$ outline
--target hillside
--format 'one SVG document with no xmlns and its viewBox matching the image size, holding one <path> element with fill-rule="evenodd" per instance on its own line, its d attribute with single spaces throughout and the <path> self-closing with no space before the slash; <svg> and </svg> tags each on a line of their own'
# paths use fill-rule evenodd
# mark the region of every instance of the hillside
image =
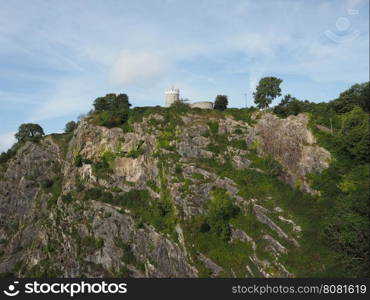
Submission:
<svg viewBox="0 0 370 300">
<path fill-rule="evenodd" d="M 5 277 L 82 277 L 251 277 L 356 276 L 364 271 L 350 270 L 344 261 L 339 261 L 339 250 L 325 242 L 324 228 L 331 205 L 323 182 L 331 183 L 332 167 L 337 158 L 329 144 L 331 134 L 317 129 L 317 120 L 306 113 L 281 118 L 270 112 L 254 112 L 246 110 L 227 110 L 223 112 L 194 109 L 158 108 L 138 110 L 130 116 L 125 126 L 110 128 L 96 125 L 93 114 L 82 119 L 73 133 L 48 135 L 35 142 L 27 141 L 20 145 L 13 156 L 0 165 L 0 273 Z M 342 177 L 336 179 L 338 185 L 344 181 Z"/>
</svg>

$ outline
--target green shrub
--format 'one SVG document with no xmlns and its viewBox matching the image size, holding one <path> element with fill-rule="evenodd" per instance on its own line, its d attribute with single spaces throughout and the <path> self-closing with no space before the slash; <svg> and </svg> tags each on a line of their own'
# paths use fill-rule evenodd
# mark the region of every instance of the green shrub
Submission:
<svg viewBox="0 0 370 300">
<path fill-rule="evenodd" d="M 83 159 L 81 155 L 79 154 L 77 154 L 74 159 L 74 166 L 77 167 L 82 167 L 83 163 Z"/>
<path fill-rule="evenodd" d="M 209 224 L 205 222 L 204 221 L 201 225 L 199 230 L 201 231 L 199 232 L 206 233 L 204 232 L 209 232 L 211 228 Z"/>
<path fill-rule="evenodd" d="M 211 192 L 211 197 L 208 203 L 208 212 L 206 218 L 208 224 L 213 232 L 227 242 L 230 238 L 231 230 L 230 231 L 229 221 L 231 218 L 235 218 L 240 212 L 240 208 L 233 204 L 232 200 L 229 196 L 224 189 L 217 189 Z"/>
<path fill-rule="evenodd" d="M 198 173 L 197 174 L 196 172 L 192 174 L 192 178 L 199 180 L 203 180 L 204 178 L 204 176 L 202 174 Z"/>
<path fill-rule="evenodd" d="M 61 200 L 64 202 L 62 203 L 66 203 L 67 204 L 72 202 L 73 198 L 71 194 L 72 193 L 67 193 L 69 194 L 62 195 Z"/>
<path fill-rule="evenodd" d="M 159 193 L 160 191 L 160 189 L 159 188 L 153 180 L 149 180 L 148 182 L 147 180 L 147 186 L 149 187 L 155 192 Z"/>
<path fill-rule="evenodd" d="M 102 190 L 99 188 L 92 188 L 85 191 L 85 195 L 84 199 L 87 200 L 96 200 L 100 199 L 100 198 L 102 194 Z"/>
<path fill-rule="evenodd" d="M 7 162 L 8 160 L 15 156 L 16 152 L 17 151 L 12 148 L 6 151 L 7 152 L 2 152 L 0 155 L 0 164 Z"/>
<path fill-rule="evenodd" d="M 41 181 L 40 185 L 43 189 L 47 189 L 51 187 L 52 187 L 52 186 L 54 183 L 53 179 L 45 179 Z"/>
<path fill-rule="evenodd" d="M 176 165 L 175 170 L 175 174 L 180 175 L 182 174 L 182 169 L 181 165 Z"/>
<path fill-rule="evenodd" d="M 137 148 L 139 149 L 135 149 L 129 150 L 131 151 L 126 154 L 126 157 L 133 158 L 135 159 L 136 158 L 144 154 L 144 152 L 145 152 L 143 148 Z"/>
<path fill-rule="evenodd" d="M 243 131 L 239 128 L 238 128 L 234 130 L 234 134 L 238 134 L 239 135 L 243 133 Z"/>
<path fill-rule="evenodd" d="M 247 150 L 247 144 L 245 140 L 243 139 L 239 139 L 241 140 L 232 140 L 229 142 L 229 146 L 230 145 L 236 148 L 244 150 Z"/>
<path fill-rule="evenodd" d="M 107 94 L 106 96 L 97 98 L 94 102 L 95 111 L 92 115 L 92 120 L 96 125 L 105 126 L 109 128 L 120 126 L 126 123 L 129 117 L 129 108 L 131 105 L 126 94 L 118 94 L 120 95 L 112 94 Z"/>
<path fill-rule="evenodd" d="M 217 122 L 209 122 L 207 123 L 212 134 L 213 135 L 217 135 L 218 133 L 219 126 Z"/>
</svg>

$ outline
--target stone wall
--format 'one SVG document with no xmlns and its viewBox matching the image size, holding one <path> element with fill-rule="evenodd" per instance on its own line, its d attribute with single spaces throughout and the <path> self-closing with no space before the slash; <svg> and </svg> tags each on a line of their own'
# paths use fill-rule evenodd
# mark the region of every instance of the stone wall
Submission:
<svg viewBox="0 0 370 300">
<path fill-rule="evenodd" d="M 213 109 L 213 103 L 211 102 L 205 101 L 201 101 L 203 102 L 195 102 L 190 104 L 190 107 L 193 108 L 209 109 Z"/>
</svg>

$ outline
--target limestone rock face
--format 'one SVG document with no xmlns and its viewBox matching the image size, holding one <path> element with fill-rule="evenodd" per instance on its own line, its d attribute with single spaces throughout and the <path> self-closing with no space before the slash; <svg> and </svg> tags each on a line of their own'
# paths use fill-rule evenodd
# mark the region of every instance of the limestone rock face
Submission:
<svg viewBox="0 0 370 300">
<path fill-rule="evenodd" d="M 290 116 L 285 119 L 281 119 L 272 114 L 267 113 L 257 120 L 255 127 L 255 131 L 257 135 L 257 139 L 261 144 L 260 152 L 265 154 L 269 154 L 283 166 L 284 170 L 283 179 L 288 183 L 294 186 L 298 186 L 301 190 L 306 192 L 315 193 L 310 187 L 305 176 L 312 172 L 319 172 L 328 167 L 331 157 L 330 153 L 323 148 L 316 145 L 316 141 L 311 131 L 307 127 L 309 117 L 305 114 L 300 114 L 296 116 Z"/>
<path fill-rule="evenodd" d="M 261 232 L 257 237 L 233 224 L 230 228 L 230 247 L 241 244 L 249 252 L 236 276 L 293 277 L 293 273 L 280 260 L 281 256 L 288 255 L 290 247 L 300 247 L 299 241 L 301 228 L 294 218 L 280 208 L 265 207 L 267 199 L 258 199 L 241 192 L 243 178 L 233 179 L 230 173 L 219 171 L 224 165 L 238 172 L 245 170 L 264 175 L 267 171 L 255 166 L 250 152 L 256 149 L 260 158 L 270 155 L 284 167 L 281 179 L 305 192 L 314 193 L 305 176 L 311 172 L 318 172 L 327 167 L 330 160 L 329 152 L 315 144 L 315 139 L 307 127 L 308 120 L 306 115 L 293 116 L 283 120 L 267 112 L 250 124 L 227 116 L 220 118 L 202 112 L 182 115 L 170 128 L 167 119 L 159 114 L 152 114 L 130 125 L 130 130 L 96 126 L 87 118 L 81 121 L 77 129 L 70 135 L 47 136 L 38 143 L 28 142 L 21 146 L 14 157 L 0 167 L 0 274 L 9 274 L 20 277 L 29 276 L 95 277 L 110 276 L 161 277 L 235 276 L 235 268 L 227 265 L 196 248 L 193 235 L 200 231 L 188 228 L 200 218 L 206 218 L 212 193 L 221 187 L 240 210 L 240 215 L 261 225 Z M 144 209 L 138 209 L 140 199 L 115 198 L 133 191 L 148 191 L 150 201 Z M 272 260 L 258 258 L 260 250 L 271 254 Z M 166 216 L 169 205 L 172 210 L 172 219 Z M 131 208 L 124 204 L 130 201 Z"/>
</svg>

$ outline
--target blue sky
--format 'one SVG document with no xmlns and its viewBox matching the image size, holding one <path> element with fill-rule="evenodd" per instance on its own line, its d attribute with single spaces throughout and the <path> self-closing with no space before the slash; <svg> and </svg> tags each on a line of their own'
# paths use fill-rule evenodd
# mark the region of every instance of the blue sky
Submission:
<svg viewBox="0 0 370 300">
<path fill-rule="evenodd" d="M 217 94 L 227 94 L 232 108 L 245 106 L 245 93 L 250 105 L 252 101 L 252 93 L 259 79 L 265 76 L 277 76 L 283 79 L 282 89 L 283 95 L 289 93 L 302 100 L 318 101 L 329 101 L 353 84 L 369 80 L 369 0 L 280 0 L 195 0 L 139 0 L 133 1 L 101 0 L 43 0 L 0 0 L 0 151 L 7 149 L 14 141 L 13 136 L 21 122 L 35 122 L 44 127 L 46 133 L 62 132 L 66 122 L 89 110 L 95 98 L 110 92 L 127 93 L 133 106 L 162 105 L 164 101 L 164 90 L 172 84 L 180 88 L 181 96 L 193 100 L 213 100 Z"/>
</svg>

